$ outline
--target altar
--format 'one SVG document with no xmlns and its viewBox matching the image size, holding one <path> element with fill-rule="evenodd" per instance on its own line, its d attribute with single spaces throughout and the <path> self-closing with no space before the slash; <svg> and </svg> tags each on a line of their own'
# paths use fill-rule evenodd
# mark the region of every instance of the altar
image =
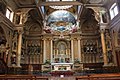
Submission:
<svg viewBox="0 0 120 80">
<path fill-rule="evenodd" d="M 60 75 L 69 76 L 74 74 L 73 70 L 72 72 L 73 64 L 74 63 L 51 63 L 52 67 L 51 75 L 54 76 L 62 76 Z"/>
<path fill-rule="evenodd" d="M 71 71 L 73 66 L 73 63 L 51 63 L 52 67 L 52 71 Z"/>
</svg>

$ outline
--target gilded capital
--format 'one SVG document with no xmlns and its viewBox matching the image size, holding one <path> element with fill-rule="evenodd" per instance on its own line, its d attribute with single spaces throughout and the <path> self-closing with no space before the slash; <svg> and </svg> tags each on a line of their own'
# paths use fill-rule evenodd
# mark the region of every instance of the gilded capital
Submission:
<svg viewBox="0 0 120 80">
<path fill-rule="evenodd" d="M 23 29 L 18 29 L 18 34 L 23 34 L 24 33 Z"/>
</svg>

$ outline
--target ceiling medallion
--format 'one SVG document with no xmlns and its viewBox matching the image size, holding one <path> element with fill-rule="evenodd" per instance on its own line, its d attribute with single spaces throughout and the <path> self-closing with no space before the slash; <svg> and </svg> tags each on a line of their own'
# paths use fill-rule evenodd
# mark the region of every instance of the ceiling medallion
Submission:
<svg viewBox="0 0 120 80">
<path fill-rule="evenodd" d="M 65 6 L 50 6 L 51 8 L 56 9 L 63 10 L 68 9 L 72 7 L 72 5 L 69 5 Z"/>
</svg>

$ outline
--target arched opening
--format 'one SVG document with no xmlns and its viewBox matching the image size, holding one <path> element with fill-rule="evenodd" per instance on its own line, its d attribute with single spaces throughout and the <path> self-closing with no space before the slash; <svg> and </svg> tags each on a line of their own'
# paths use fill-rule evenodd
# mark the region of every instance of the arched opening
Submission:
<svg viewBox="0 0 120 80">
<path fill-rule="evenodd" d="M 67 11 L 63 10 L 58 10 L 56 11 L 55 11 L 48 16 L 47 20 L 47 24 L 46 25 L 48 26 L 53 30 L 61 31 L 70 30 L 74 27 L 76 27 L 72 25 L 76 25 L 76 21 L 75 16 L 71 13 Z"/>
<path fill-rule="evenodd" d="M 3 28 L 0 26 L 0 45 L 3 45 L 1 44 L 6 45 L 7 40 L 6 39 Z"/>
</svg>

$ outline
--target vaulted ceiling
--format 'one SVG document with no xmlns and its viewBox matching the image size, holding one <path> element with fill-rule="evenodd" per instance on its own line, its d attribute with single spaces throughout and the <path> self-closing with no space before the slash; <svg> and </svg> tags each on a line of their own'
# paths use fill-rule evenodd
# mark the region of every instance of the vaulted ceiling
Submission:
<svg viewBox="0 0 120 80">
<path fill-rule="evenodd" d="M 86 10 L 89 10 L 85 8 L 93 6 L 91 7 L 97 7 L 95 6 L 99 7 L 104 5 L 108 0 L 72 0 L 74 1 L 70 0 L 71 1 L 66 0 L 62 1 L 63 0 L 58 1 L 58 0 L 57 1 L 53 0 L 55 1 L 50 0 L 52 1 L 46 0 L 13 0 L 9 1 L 9 0 L 5 0 L 7 3 L 8 1 L 15 4 L 17 8 L 16 7 L 16 12 L 20 12 L 19 11 L 23 12 L 27 13 L 26 12 L 30 14 L 30 16 L 33 21 L 37 21 L 38 23 L 42 24 L 43 22 L 46 18 L 46 16 L 48 16 L 53 12 L 58 10 L 60 9 L 54 9 L 49 6 L 66 6 L 73 5 L 69 8 L 64 10 L 71 12 L 73 15 L 77 16 L 77 20 L 80 20 L 80 18 L 84 18 L 84 16 L 88 15 L 87 13 L 89 12 Z"/>
<path fill-rule="evenodd" d="M 38 16 L 44 18 L 45 15 L 48 15 L 57 10 L 50 7 L 51 6 L 59 6 L 57 5 L 61 6 L 70 5 L 74 5 L 70 8 L 65 10 L 69 11 L 74 14 L 80 14 L 81 12 L 78 7 L 82 5 L 87 6 L 102 6 L 105 2 L 106 1 L 108 0 L 75 0 L 71 1 L 71 0 L 70 1 L 66 0 L 62 1 L 63 0 L 58 1 L 58 0 L 57 1 L 53 0 L 55 1 L 50 0 L 52 1 L 46 0 L 13 0 L 18 7 L 19 8 L 34 8 L 38 10 L 35 10 L 39 13 L 37 14 L 41 14 Z M 43 9 L 44 7 L 44 11 L 43 13 Z"/>
</svg>

